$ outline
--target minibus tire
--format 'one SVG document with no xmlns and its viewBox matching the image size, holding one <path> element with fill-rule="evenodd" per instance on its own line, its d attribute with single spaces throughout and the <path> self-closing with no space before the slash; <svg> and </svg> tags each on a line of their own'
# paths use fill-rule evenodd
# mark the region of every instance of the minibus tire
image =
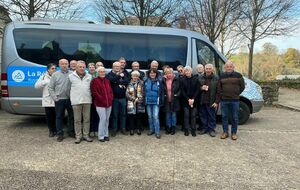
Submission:
<svg viewBox="0 0 300 190">
<path fill-rule="evenodd" d="M 250 109 L 248 105 L 244 102 L 240 101 L 239 116 L 239 123 L 237 124 L 241 125 L 245 124 L 248 120 L 250 116 Z M 229 122 L 231 125 L 232 121 L 232 117 L 230 113 L 229 114 Z"/>
</svg>

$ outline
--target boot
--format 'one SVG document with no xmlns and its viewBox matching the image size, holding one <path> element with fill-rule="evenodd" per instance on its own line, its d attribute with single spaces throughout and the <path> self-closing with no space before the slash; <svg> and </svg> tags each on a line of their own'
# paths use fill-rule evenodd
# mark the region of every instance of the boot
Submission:
<svg viewBox="0 0 300 190">
<path fill-rule="evenodd" d="M 176 127 L 174 126 L 172 126 L 171 131 L 171 135 L 175 135 L 176 131 Z"/>
</svg>

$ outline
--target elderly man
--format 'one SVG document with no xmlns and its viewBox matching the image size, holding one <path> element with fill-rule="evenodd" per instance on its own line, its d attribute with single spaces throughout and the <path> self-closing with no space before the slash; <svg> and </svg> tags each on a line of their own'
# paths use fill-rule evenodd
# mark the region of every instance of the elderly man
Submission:
<svg viewBox="0 0 300 190">
<path fill-rule="evenodd" d="M 113 92 L 113 103 L 112 107 L 113 113 L 112 122 L 113 128 L 112 132 L 112 136 L 115 136 L 118 128 L 118 123 L 120 117 L 121 132 L 123 135 L 127 135 L 126 128 L 125 130 L 126 124 L 126 89 L 131 79 L 127 76 L 129 75 L 124 74 L 124 69 L 122 72 L 120 62 L 114 62 L 113 65 L 111 72 L 108 73 L 107 77 L 110 81 Z"/>
<path fill-rule="evenodd" d="M 202 64 L 198 64 L 196 68 L 197 70 L 197 74 L 194 76 L 198 78 L 204 74 L 204 66 Z"/>
<path fill-rule="evenodd" d="M 96 69 L 101 66 L 102 67 L 104 67 L 103 63 L 101 61 L 97 61 L 99 62 L 96 62 Z"/>
<path fill-rule="evenodd" d="M 76 71 L 75 71 L 69 75 L 69 80 L 71 88 L 70 92 L 70 96 L 71 104 L 73 108 L 74 114 L 75 131 L 76 137 L 75 144 L 79 144 L 80 143 L 82 139 L 88 142 L 92 142 L 92 140 L 89 136 L 90 124 L 90 112 L 92 100 L 90 88 L 90 84 L 92 79 L 92 76 L 85 71 L 86 67 L 85 61 L 79 60 L 76 67 Z M 81 122 L 83 119 L 83 127 L 81 123 Z"/>
<path fill-rule="evenodd" d="M 129 73 L 131 77 L 132 72 L 134 71 L 138 71 L 140 75 L 139 76 L 139 77 L 142 81 L 145 76 L 145 73 L 144 72 L 140 70 L 140 66 L 138 62 L 136 61 L 135 60 L 132 64 L 132 71 Z"/>
<path fill-rule="evenodd" d="M 150 69 L 149 70 L 153 69 L 158 70 L 159 64 L 156 60 L 153 60 L 150 64 Z M 157 77 L 161 82 L 163 75 L 162 77 L 162 73 L 158 71 L 157 76 Z M 145 81 L 148 75 L 149 77 L 149 71 L 147 71 L 145 76 L 144 79 Z"/>
<path fill-rule="evenodd" d="M 234 70 L 234 62 L 230 61 L 227 61 L 224 67 L 225 71 L 225 72 L 220 75 L 220 80 L 219 80 L 221 91 L 220 90 L 221 96 L 221 106 L 222 116 L 223 134 L 221 135 L 221 139 L 226 139 L 228 136 L 228 118 L 230 114 L 232 116 L 232 120 L 231 135 L 232 140 L 237 140 L 238 117 L 239 109 L 239 96 L 243 91 L 245 87 L 245 83 L 242 75 Z"/>
<path fill-rule="evenodd" d="M 212 137 L 216 136 L 215 130 L 216 126 L 216 116 L 218 105 L 220 101 L 220 88 L 218 85 L 218 76 L 217 76 L 213 73 L 214 69 L 213 65 L 212 64 L 208 64 L 206 65 L 205 66 L 205 73 L 200 76 L 199 75 L 200 89 L 201 91 L 199 99 L 199 114 L 201 121 L 203 129 L 198 133 L 201 134 L 201 135 L 207 133 Z"/>
<path fill-rule="evenodd" d="M 63 141 L 64 132 L 63 129 L 63 122 L 65 111 L 65 109 L 67 109 L 68 115 L 68 133 L 70 137 L 75 137 L 74 130 L 74 125 L 73 112 L 70 100 L 70 90 L 68 81 L 68 77 L 71 73 L 68 69 L 68 64 L 69 64 L 68 60 L 64 59 L 60 59 L 59 64 L 60 70 L 56 72 L 53 74 L 49 84 L 48 89 L 50 95 L 55 102 L 56 119 L 57 137 L 57 141 L 59 142 Z"/>
<path fill-rule="evenodd" d="M 76 60 L 71 60 L 70 63 L 70 71 L 75 71 L 76 70 L 77 62 Z"/>
</svg>

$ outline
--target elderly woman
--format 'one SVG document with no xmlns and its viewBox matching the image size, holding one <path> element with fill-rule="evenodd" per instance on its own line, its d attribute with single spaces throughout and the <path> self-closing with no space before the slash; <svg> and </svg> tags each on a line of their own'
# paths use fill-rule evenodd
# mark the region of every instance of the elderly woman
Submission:
<svg viewBox="0 0 300 190">
<path fill-rule="evenodd" d="M 163 103 L 163 91 L 162 89 L 160 80 L 158 78 L 158 73 L 157 69 L 154 69 L 154 68 L 149 70 L 147 78 L 145 81 L 144 88 L 145 103 L 147 111 L 149 122 L 149 128 L 150 130 L 148 134 L 149 136 L 155 134 L 156 138 L 160 139 L 161 138 L 160 131 L 159 112 L 159 108 Z"/>
<path fill-rule="evenodd" d="M 170 67 L 165 69 L 165 74 L 162 80 L 162 87 L 164 91 L 164 109 L 163 109 L 166 113 L 166 134 L 169 134 L 174 135 L 176 130 L 177 121 L 177 117 L 176 112 L 180 110 L 180 87 L 179 80 L 176 78 L 172 68 L 171 69 Z"/>
<path fill-rule="evenodd" d="M 198 79 L 192 76 L 192 69 L 189 65 L 184 68 L 184 72 L 185 76 L 181 79 L 181 91 L 183 98 L 184 118 L 184 132 L 185 136 L 189 136 L 189 128 L 191 131 L 191 133 L 194 138 L 196 135 L 196 111 L 197 113 L 196 106 L 196 102 L 200 89 Z"/>
<path fill-rule="evenodd" d="M 105 68 L 101 66 L 97 68 L 98 77 L 91 81 L 91 91 L 94 102 L 93 102 L 96 107 L 97 112 L 99 117 L 98 134 L 98 138 L 100 142 L 110 141 L 109 140 L 109 130 L 108 132 L 109 119 L 111 111 L 113 96 L 113 94 L 111 86 L 109 81 L 105 76 Z"/>
<path fill-rule="evenodd" d="M 131 73 L 131 80 L 126 90 L 127 106 L 127 112 L 129 121 L 129 125 L 130 135 L 134 135 L 134 131 L 136 130 L 137 134 L 140 135 L 142 130 L 141 125 L 141 121 L 142 113 L 145 113 L 145 108 L 143 102 L 143 82 L 140 78 L 140 74 L 138 71 L 134 71 L 132 72 Z"/>
<path fill-rule="evenodd" d="M 46 117 L 46 121 L 48 126 L 49 132 L 49 137 L 54 137 L 56 134 L 56 127 L 55 123 L 56 119 L 55 105 L 54 101 L 51 97 L 48 90 L 48 86 L 53 73 L 56 71 L 56 66 L 52 63 L 51 63 L 47 65 L 47 70 L 44 75 L 41 76 L 35 84 L 35 88 L 38 89 L 43 89 L 42 100 L 42 105 L 45 109 Z"/>
</svg>

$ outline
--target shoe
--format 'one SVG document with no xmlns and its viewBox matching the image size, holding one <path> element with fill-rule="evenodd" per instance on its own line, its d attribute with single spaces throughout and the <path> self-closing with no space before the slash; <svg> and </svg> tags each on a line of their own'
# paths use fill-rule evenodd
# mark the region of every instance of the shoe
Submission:
<svg viewBox="0 0 300 190">
<path fill-rule="evenodd" d="M 149 136 L 153 135 L 155 133 L 151 131 L 150 131 L 146 134 Z"/>
<path fill-rule="evenodd" d="M 170 127 L 167 127 L 166 125 L 165 132 L 166 135 L 170 134 Z"/>
<path fill-rule="evenodd" d="M 116 136 L 116 131 L 114 130 L 111 131 L 111 136 L 114 137 Z"/>
<path fill-rule="evenodd" d="M 105 142 L 105 139 L 99 139 L 100 142 Z"/>
<path fill-rule="evenodd" d="M 161 135 L 159 134 L 157 134 L 154 136 L 158 139 L 162 138 L 161 137 Z"/>
<path fill-rule="evenodd" d="M 130 130 L 130 134 L 131 136 L 134 135 L 134 130 Z"/>
<path fill-rule="evenodd" d="M 193 137 L 196 137 L 196 131 L 194 130 L 192 130 L 191 133 Z"/>
<path fill-rule="evenodd" d="M 171 135 L 175 135 L 176 131 L 176 127 L 174 125 L 171 129 Z"/>
<path fill-rule="evenodd" d="M 184 133 L 185 136 L 189 136 L 189 134 L 188 130 L 185 130 Z"/>
<path fill-rule="evenodd" d="M 83 141 L 84 140 L 88 142 L 94 142 L 92 141 L 94 140 L 89 137 L 83 137 Z"/>
<path fill-rule="evenodd" d="M 228 133 L 223 132 L 220 138 L 223 139 L 229 138 L 228 137 Z"/>
<path fill-rule="evenodd" d="M 141 130 L 138 129 L 137 132 L 138 135 L 141 135 Z"/>
<path fill-rule="evenodd" d="M 92 138 L 96 137 L 95 132 L 90 132 L 89 136 Z"/>
<path fill-rule="evenodd" d="M 81 138 L 76 138 L 75 143 L 76 144 L 80 144 L 81 142 Z"/>
<path fill-rule="evenodd" d="M 68 132 L 69 137 L 74 138 L 75 138 L 75 133 L 74 132 L 70 132 L 69 134 Z"/>
<path fill-rule="evenodd" d="M 207 133 L 207 131 L 203 129 L 198 132 L 199 135 L 203 135 Z"/>
<path fill-rule="evenodd" d="M 54 137 L 56 133 L 57 132 L 49 131 L 49 137 Z"/>
<path fill-rule="evenodd" d="M 123 135 L 128 135 L 128 134 L 125 129 L 122 129 L 121 132 Z"/>
<path fill-rule="evenodd" d="M 61 135 L 60 134 L 57 138 L 57 140 L 58 142 L 62 142 L 63 140 L 63 136 Z"/>
<path fill-rule="evenodd" d="M 109 137 L 104 137 L 105 142 L 106 141 L 109 141 L 110 140 Z"/>
<path fill-rule="evenodd" d="M 231 136 L 232 141 L 233 140 L 237 140 L 238 137 L 237 137 L 236 133 L 233 133 Z"/>
<path fill-rule="evenodd" d="M 213 130 L 209 132 L 209 135 L 212 137 L 216 137 L 216 132 Z"/>
</svg>

